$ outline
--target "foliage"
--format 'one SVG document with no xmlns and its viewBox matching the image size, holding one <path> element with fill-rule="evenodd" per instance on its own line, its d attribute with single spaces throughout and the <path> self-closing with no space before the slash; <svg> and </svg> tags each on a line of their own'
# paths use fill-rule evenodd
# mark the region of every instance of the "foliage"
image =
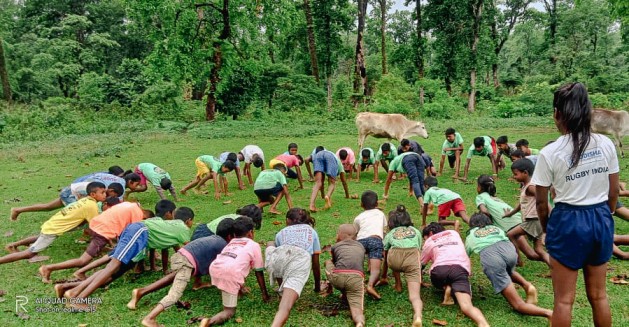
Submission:
<svg viewBox="0 0 629 327">
<path fill-rule="evenodd" d="M 277 80 L 278 85 L 276 91 L 276 98 L 275 105 L 279 110 L 284 111 L 303 110 L 304 108 L 315 107 L 323 104 L 325 97 L 325 93 L 317 84 L 313 77 L 311 76 L 299 74 L 294 74 L 287 77 L 282 77 Z"/>
</svg>

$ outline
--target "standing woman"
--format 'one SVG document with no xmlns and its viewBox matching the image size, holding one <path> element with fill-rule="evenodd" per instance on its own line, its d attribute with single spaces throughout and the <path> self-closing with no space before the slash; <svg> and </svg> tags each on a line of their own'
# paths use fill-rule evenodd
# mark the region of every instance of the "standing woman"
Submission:
<svg viewBox="0 0 629 327">
<path fill-rule="evenodd" d="M 612 326 L 611 313 L 606 291 L 606 277 L 607 263 L 612 254 L 614 225 L 612 214 L 615 209 L 618 195 L 619 169 L 618 161 L 614 145 L 606 136 L 590 133 L 591 105 L 585 86 L 579 82 L 563 86 L 555 92 L 553 103 L 555 124 L 562 135 L 554 142 L 543 149 L 540 153 L 532 181 L 536 186 L 536 199 L 538 216 L 546 235 L 546 245 L 550 258 L 554 296 L 554 309 L 552 320 L 552 327 L 571 326 L 572 308 L 574 302 L 578 270 L 583 269 L 587 296 L 593 311 L 594 326 Z M 548 190 L 551 185 L 556 189 L 555 206 L 549 218 L 548 205 Z"/>
</svg>

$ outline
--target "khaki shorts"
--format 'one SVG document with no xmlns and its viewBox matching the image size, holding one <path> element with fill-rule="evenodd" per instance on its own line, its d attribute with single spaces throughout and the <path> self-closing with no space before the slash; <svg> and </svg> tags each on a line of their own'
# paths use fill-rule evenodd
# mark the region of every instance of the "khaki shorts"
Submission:
<svg viewBox="0 0 629 327">
<path fill-rule="evenodd" d="M 519 225 L 528 235 L 535 239 L 540 239 L 543 234 L 543 230 L 540 222 L 539 219 L 527 219 Z"/>
<path fill-rule="evenodd" d="M 197 158 L 195 161 L 195 165 L 197 168 L 197 172 L 196 176 L 201 178 L 202 177 L 206 176 L 205 175 L 210 173 L 210 170 L 207 165 Z"/>
<path fill-rule="evenodd" d="M 334 287 L 342 292 L 346 295 L 350 308 L 358 308 L 363 311 L 364 289 L 364 277 L 362 272 L 350 270 L 335 270 L 334 264 L 330 261 L 328 261 L 325 268 L 328 280 Z"/>
<path fill-rule="evenodd" d="M 167 295 L 158 302 L 163 305 L 165 309 L 175 304 L 182 296 L 190 280 L 194 267 L 186 257 L 178 253 L 176 253 L 171 256 L 171 270 L 176 273 L 175 277 Z"/>
<path fill-rule="evenodd" d="M 418 248 L 392 248 L 388 251 L 387 260 L 388 266 L 394 271 L 403 272 L 407 281 L 410 282 L 421 282 L 420 254 Z"/>
<path fill-rule="evenodd" d="M 222 292 L 222 302 L 224 307 L 231 308 L 235 308 L 237 305 L 238 298 L 238 294 L 233 294 L 223 291 Z"/>
<path fill-rule="evenodd" d="M 44 233 L 40 234 L 36 241 L 29 247 L 29 251 L 33 253 L 38 253 L 43 251 L 52 244 L 57 237 L 57 235 L 51 234 L 42 234 Z"/>
</svg>

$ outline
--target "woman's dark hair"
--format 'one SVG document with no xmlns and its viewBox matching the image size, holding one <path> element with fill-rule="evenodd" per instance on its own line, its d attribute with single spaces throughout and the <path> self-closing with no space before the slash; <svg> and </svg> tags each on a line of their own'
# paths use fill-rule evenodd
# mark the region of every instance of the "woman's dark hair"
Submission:
<svg viewBox="0 0 629 327">
<path fill-rule="evenodd" d="M 554 93 L 553 106 L 556 113 L 556 118 L 558 123 L 566 134 L 570 134 L 572 142 L 573 148 L 569 167 L 570 169 L 577 166 L 583 153 L 587 147 L 589 143 L 591 132 L 591 119 L 592 105 L 589 99 L 586 87 L 582 84 L 578 82 L 562 86 Z"/>
<path fill-rule="evenodd" d="M 522 158 L 517 160 L 512 163 L 511 170 L 517 170 L 523 172 L 527 172 L 531 177 L 533 174 L 535 166 L 532 161 L 526 158 Z"/>
<path fill-rule="evenodd" d="M 389 212 L 388 217 L 388 226 L 390 230 L 394 228 L 403 226 L 406 227 L 413 226 L 413 224 L 410 215 L 406 209 L 404 205 L 398 204 L 396 209 Z"/>
<path fill-rule="evenodd" d="M 261 228 L 262 216 L 262 209 L 253 204 L 250 204 L 236 210 L 236 214 L 237 214 L 251 218 L 254 224 L 256 230 L 259 230 Z"/>
<path fill-rule="evenodd" d="M 121 177 L 125 174 L 125 171 L 119 166 L 115 165 L 108 168 L 108 173 L 116 176 Z"/>
<path fill-rule="evenodd" d="M 478 228 L 483 228 L 488 225 L 493 225 L 492 221 L 486 214 L 482 213 L 479 212 L 472 215 L 470 219 L 469 226 L 471 228 L 480 227 Z"/>
<path fill-rule="evenodd" d="M 311 217 L 309 212 L 308 211 L 301 208 L 292 208 L 287 212 L 286 217 L 290 222 L 288 225 L 307 224 L 311 225 L 313 227 L 315 226 L 315 222 L 314 218 Z"/>
<path fill-rule="evenodd" d="M 496 188 L 494 179 L 488 175 L 482 175 L 478 177 L 477 183 L 480 188 L 481 192 L 486 192 L 490 194 L 491 196 L 495 196 L 496 192 Z"/>
<path fill-rule="evenodd" d="M 445 229 L 443 226 L 436 222 L 432 222 L 424 228 L 422 232 L 422 236 L 425 237 L 429 236 L 432 231 L 432 233 L 433 235 L 445 231 Z"/>
</svg>

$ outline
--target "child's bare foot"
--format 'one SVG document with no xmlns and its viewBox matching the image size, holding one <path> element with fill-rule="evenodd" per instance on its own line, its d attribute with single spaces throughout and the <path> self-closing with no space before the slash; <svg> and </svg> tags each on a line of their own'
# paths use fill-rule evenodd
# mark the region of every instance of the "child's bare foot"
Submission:
<svg viewBox="0 0 629 327">
<path fill-rule="evenodd" d="M 141 321 L 141 324 L 146 327 L 161 327 L 165 325 L 162 325 L 158 324 L 156 320 L 152 318 L 146 317 Z"/>
<path fill-rule="evenodd" d="M 269 213 L 277 215 L 279 215 L 282 213 L 275 208 L 270 208 L 269 211 Z"/>
<path fill-rule="evenodd" d="M 243 296 L 250 293 L 251 292 L 251 288 L 250 288 L 246 286 L 242 286 L 239 291 L 238 296 Z"/>
<path fill-rule="evenodd" d="M 325 196 L 325 204 L 324 209 L 326 209 L 326 210 L 331 208 L 332 206 L 332 202 L 329 196 Z"/>
<path fill-rule="evenodd" d="M 128 302 L 127 307 L 131 310 L 136 310 L 139 296 L 139 289 L 133 289 L 132 292 L 132 296 L 130 301 Z"/>
<path fill-rule="evenodd" d="M 9 244 L 5 246 L 5 250 L 9 252 L 10 253 L 14 253 L 18 252 L 17 247 L 13 246 L 10 244 Z"/>
<path fill-rule="evenodd" d="M 310 206 L 309 209 L 310 212 L 317 212 L 317 208 L 314 206 Z"/>
<path fill-rule="evenodd" d="M 412 324 L 412 327 L 421 327 L 422 325 L 422 319 L 421 317 L 417 317 L 415 318 L 414 319 L 414 320 Z"/>
<path fill-rule="evenodd" d="M 527 295 L 526 299 L 526 303 L 533 304 L 537 304 L 538 302 L 538 293 L 535 287 L 531 284 L 530 285 L 526 290 L 526 295 Z"/>
<path fill-rule="evenodd" d="M 13 221 L 17 220 L 18 216 L 21 213 L 15 208 L 11 208 L 10 220 L 11 219 Z"/>
<path fill-rule="evenodd" d="M 394 290 L 399 293 L 402 292 L 402 285 L 398 283 L 397 282 L 394 286 Z"/>
<path fill-rule="evenodd" d="M 55 284 L 54 287 L 55 293 L 57 298 L 61 298 L 64 296 L 65 290 L 65 289 L 62 284 Z"/>
<path fill-rule="evenodd" d="M 193 291 L 196 291 L 205 288 L 209 288 L 213 286 L 210 282 L 204 282 L 206 283 L 201 283 L 197 284 L 195 283 L 192 288 Z"/>
<path fill-rule="evenodd" d="M 371 286 L 367 286 L 365 290 L 370 296 L 377 300 L 380 300 L 381 298 L 381 297 L 377 291 Z"/>
<path fill-rule="evenodd" d="M 201 320 L 201 324 L 200 322 L 199 327 L 205 327 L 210 326 L 210 319 L 208 318 L 204 318 Z"/>
<path fill-rule="evenodd" d="M 180 190 L 180 193 L 183 195 L 187 195 L 187 191 L 185 190 Z"/>
<path fill-rule="evenodd" d="M 450 285 L 446 286 L 444 296 L 443 302 L 440 304 L 445 305 L 452 305 L 454 304 L 454 300 L 451 295 L 451 292 L 452 290 Z"/>
<path fill-rule="evenodd" d="M 460 229 L 460 222 L 459 220 L 455 220 L 454 223 L 454 230 L 458 233 Z"/>
<path fill-rule="evenodd" d="M 380 278 L 375 284 L 374 286 L 384 286 L 389 284 L 387 278 Z"/>
<path fill-rule="evenodd" d="M 51 283 L 50 276 L 50 271 L 46 268 L 45 264 L 44 266 L 41 266 L 38 270 L 38 272 L 41 277 L 42 282 L 45 283 Z"/>
<path fill-rule="evenodd" d="M 77 279 L 82 281 L 86 279 L 88 277 L 84 274 L 86 273 L 82 273 L 78 271 L 74 273 L 73 272 L 73 276 L 77 278 Z"/>
</svg>

